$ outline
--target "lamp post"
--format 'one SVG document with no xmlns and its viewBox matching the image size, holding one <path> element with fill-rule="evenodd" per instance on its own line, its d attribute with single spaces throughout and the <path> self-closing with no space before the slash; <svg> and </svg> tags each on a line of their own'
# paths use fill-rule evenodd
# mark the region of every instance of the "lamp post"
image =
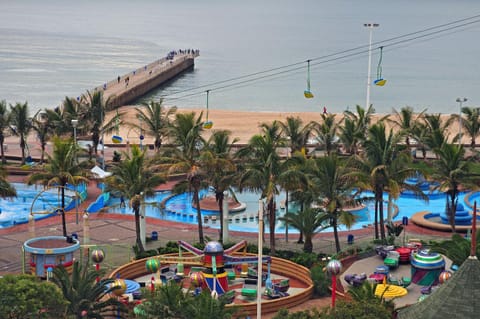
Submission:
<svg viewBox="0 0 480 319">
<path fill-rule="evenodd" d="M 262 256 L 263 250 L 263 240 L 262 236 L 263 228 L 263 219 L 264 205 L 262 200 L 259 200 L 259 208 L 258 215 L 259 219 L 258 240 L 258 255 L 257 266 L 258 264 L 257 279 L 257 319 L 261 319 L 262 305 L 261 303 L 262 297 L 261 289 L 262 285 L 262 280 L 263 254 Z"/>
<path fill-rule="evenodd" d="M 462 133 L 462 114 L 461 116 L 462 108 L 462 104 L 467 101 L 467 97 L 466 99 L 465 97 L 461 98 L 460 97 L 456 99 L 456 103 L 457 101 L 459 104 L 459 136 L 458 143 L 459 147 L 461 145 Z"/>
<path fill-rule="evenodd" d="M 78 121 L 77 119 L 73 119 L 72 118 L 71 123 L 73 127 L 74 135 L 74 141 L 75 159 L 75 163 L 78 164 L 77 149 L 77 131 Z M 76 223 L 77 225 L 79 221 L 78 210 L 78 200 L 77 187 L 78 186 L 74 185 L 75 189 L 75 194 L 74 201 L 75 199 L 76 216 Z"/>
<path fill-rule="evenodd" d="M 103 128 L 104 122 L 103 124 L 104 118 L 104 109 L 102 109 L 101 114 L 101 120 L 102 130 L 101 134 L 102 144 L 102 170 L 105 171 L 105 149 L 104 132 L 104 126 Z M 103 186 L 102 187 L 102 193 L 103 191 Z M 103 185 L 103 183 L 101 184 Z"/>
<path fill-rule="evenodd" d="M 370 105 L 370 96 L 371 76 L 371 62 L 372 46 L 373 30 L 374 28 L 379 26 L 379 24 L 375 23 L 366 23 L 363 25 L 369 29 L 369 39 L 368 58 L 368 62 L 367 83 L 367 87 L 366 104 L 365 108 L 368 109 Z"/>
<path fill-rule="evenodd" d="M 72 119 L 71 122 L 73 128 L 74 136 L 75 153 L 75 161 L 77 162 L 76 150 L 77 146 L 77 132 L 78 120 L 76 119 Z"/>
<path fill-rule="evenodd" d="M 331 309 L 335 308 L 336 294 L 336 288 L 337 280 L 336 276 L 341 273 L 342 267 L 342 263 L 337 260 L 333 259 L 328 262 L 328 263 L 326 267 L 327 272 L 331 275 L 332 279 L 332 292 Z"/>
</svg>

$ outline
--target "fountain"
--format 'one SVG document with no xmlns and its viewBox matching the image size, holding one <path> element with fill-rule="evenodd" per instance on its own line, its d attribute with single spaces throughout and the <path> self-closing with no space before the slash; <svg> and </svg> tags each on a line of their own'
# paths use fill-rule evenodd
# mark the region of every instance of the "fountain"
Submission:
<svg viewBox="0 0 480 319">
<path fill-rule="evenodd" d="M 457 204 L 455 214 L 454 221 L 455 219 L 455 225 L 471 225 L 473 217 L 472 216 L 468 210 L 465 210 L 464 206 L 461 204 Z M 440 214 L 440 216 L 442 223 L 446 224 L 450 224 L 449 219 L 449 218 L 446 212 Z"/>
</svg>

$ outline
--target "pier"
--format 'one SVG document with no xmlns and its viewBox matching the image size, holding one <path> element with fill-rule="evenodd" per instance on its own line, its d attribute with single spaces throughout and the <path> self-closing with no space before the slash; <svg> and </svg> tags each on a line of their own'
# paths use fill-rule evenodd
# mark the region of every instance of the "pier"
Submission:
<svg viewBox="0 0 480 319">
<path fill-rule="evenodd" d="M 103 90 L 104 98 L 109 99 L 109 108 L 116 108 L 128 104 L 181 73 L 194 67 L 194 59 L 199 56 L 199 50 L 182 50 L 170 52 L 167 56 L 139 68 L 133 71 L 118 77 L 98 87 L 93 90 Z"/>
</svg>

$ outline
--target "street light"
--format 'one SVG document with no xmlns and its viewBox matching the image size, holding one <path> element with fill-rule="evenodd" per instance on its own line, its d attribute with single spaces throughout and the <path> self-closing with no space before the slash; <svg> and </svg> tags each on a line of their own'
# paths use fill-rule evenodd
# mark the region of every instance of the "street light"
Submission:
<svg viewBox="0 0 480 319">
<path fill-rule="evenodd" d="M 261 319 L 262 306 L 261 302 L 262 298 L 261 287 L 262 289 L 262 280 L 263 254 L 262 256 L 263 250 L 262 251 L 263 243 L 263 224 L 264 204 L 262 200 L 259 200 L 259 206 L 258 215 L 259 219 L 258 232 L 258 245 L 257 266 L 258 264 L 257 271 L 257 301 L 256 299 L 257 307 L 257 319 Z"/>
<path fill-rule="evenodd" d="M 462 114 L 461 116 L 462 108 L 462 104 L 467 101 L 467 97 L 466 99 L 465 97 L 461 98 L 460 97 L 456 99 L 456 103 L 457 101 L 459 104 L 459 134 L 458 145 L 461 145 L 462 131 Z"/>
<path fill-rule="evenodd" d="M 73 119 L 72 118 L 71 123 L 73 127 L 74 135 L 74 139 L 75 151 L 76 153 L 77 144 L 77 131 L 78 121 L 77 119 Z M 75 152 L 75 161 L 78 162 L 77 159 L 76 154 Z"/>
<path fill-rule="evenodd" d="M 77 149 L 77 132 L 76 132 L 78 124 L 78 120 L 77 119 L 73 119 L 72 118 L 71 123 L 73 127 L 74 135 L 74 139 L 75 163 L 78 164 Z M 75 189 L 75 198 L 76 218 L 76 223 L 77 225 L 79 221 L 78 210 L 78 204 L 77 187 L 78 186 L 74 185 Z"/>
<path fill-rule="evenodd" d="M 369 41 L 368 58 L 367 89 L 366 104 L 365 108 L 368 109 L 370 105 L 370 96 L 371 76 L 371 60 L 372 46 L 373 28 L 377 27 L 380 25 L 376 23 L 365 23 L 363 27 L 367 27 L 369 30 Z"/>
</svg>

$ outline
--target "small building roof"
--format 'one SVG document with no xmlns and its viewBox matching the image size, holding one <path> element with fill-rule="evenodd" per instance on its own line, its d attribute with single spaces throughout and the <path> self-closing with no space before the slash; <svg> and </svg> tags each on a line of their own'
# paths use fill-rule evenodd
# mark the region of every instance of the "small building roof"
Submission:
<svg viewBox="0 0 480 319">
<path fill-rule="evenodd" d="M 480 263 L 476 256 L 470 256 L 465 261 L 450 279 L 439 287 L 434 293 L 422 301 L 403 309 L 398 312 L 397 319 L 436 319 L 434 318 L 463 319 L 478 318 L 480 311 L 480 284 L 479 280 L 480 276 Z"/>
<path fill-rule="evenodd" d="M 111 176 L 112 174 L 111 172 L 107 172 L 103 170 L 103 169 L 96 165 L 90 170 L 90 171 L 94 174 L 98 176 L 98 178 L 105 178 Z"/>
</svg>

